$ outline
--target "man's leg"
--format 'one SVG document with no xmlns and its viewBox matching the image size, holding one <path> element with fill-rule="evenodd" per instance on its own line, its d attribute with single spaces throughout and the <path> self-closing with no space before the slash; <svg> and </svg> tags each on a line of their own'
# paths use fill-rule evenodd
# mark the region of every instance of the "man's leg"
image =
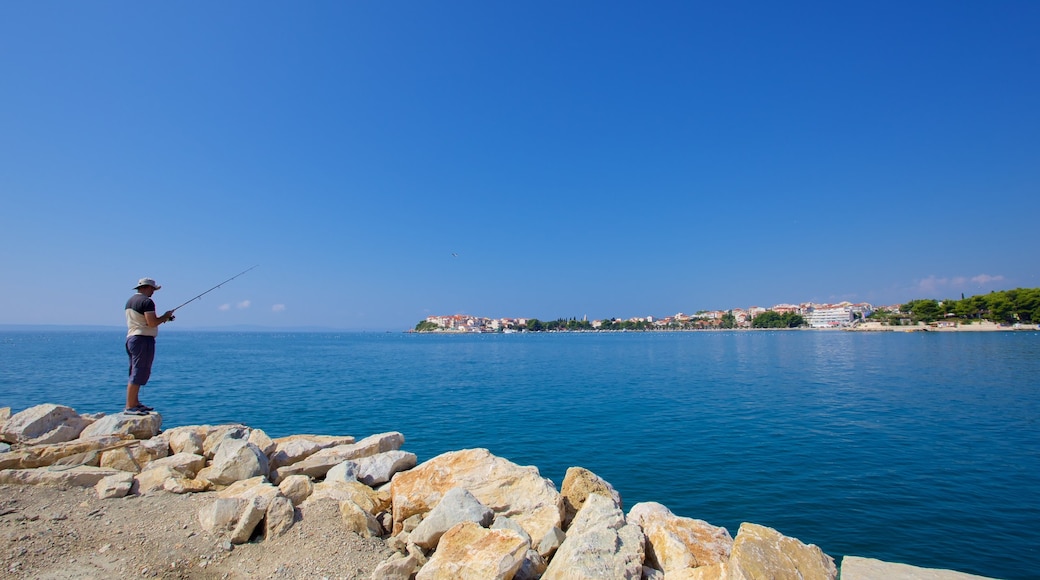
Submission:
<svg viewBox="0 0 1040 580">
<path fill-rule="evenodd" d="M 140 405 L 139 396 L 140 385 L 131 382 L 127 384 L 126 409 L 131 409 Z"/>
</svg>

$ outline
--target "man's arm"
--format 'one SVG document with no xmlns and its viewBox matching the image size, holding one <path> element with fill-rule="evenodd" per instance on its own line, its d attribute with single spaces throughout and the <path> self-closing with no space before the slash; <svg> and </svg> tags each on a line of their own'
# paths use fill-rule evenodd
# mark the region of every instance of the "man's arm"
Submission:
<svg viewBox="0 0 1040 580">
<path fill-rule="evenodd" d="M 172 311 L 168 311 L 160 317 L 153 311 L 148 311 L 144 313 L 146 322 L 149 327 L 156 327 L 163 323 L 171 321 L 175 319 Z"/>
</svg>

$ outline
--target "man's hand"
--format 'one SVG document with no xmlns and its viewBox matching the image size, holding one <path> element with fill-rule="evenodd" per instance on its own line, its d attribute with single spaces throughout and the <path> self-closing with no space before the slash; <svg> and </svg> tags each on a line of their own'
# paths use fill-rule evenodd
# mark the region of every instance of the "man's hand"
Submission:
<svg viewBox="0 0 1040 580">
<path fill-rule="evenodd" d="M 176 318 L 175 317 L 172 310 L 171 311 L 167 311 L 163 316 L 166 320 L 167 322 L 172 321 Z"/>
</svg>

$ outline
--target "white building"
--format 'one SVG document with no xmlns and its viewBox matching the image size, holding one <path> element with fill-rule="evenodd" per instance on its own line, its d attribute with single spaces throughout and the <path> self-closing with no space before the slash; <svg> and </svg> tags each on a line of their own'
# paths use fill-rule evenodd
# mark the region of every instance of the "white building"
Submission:
<svg viewBox="0 0 1040 580">
<path fill-rule="evenodd" d="M 810 327 L 817 328 L 826 328 L 842 326 L 846 325 L 852 322 L 854 318 L 853 309 L 849 306 L 835 306 L 831 307 L 826 307 L 816 308 L 804 315 L 806 322 Z"/>
</svg>

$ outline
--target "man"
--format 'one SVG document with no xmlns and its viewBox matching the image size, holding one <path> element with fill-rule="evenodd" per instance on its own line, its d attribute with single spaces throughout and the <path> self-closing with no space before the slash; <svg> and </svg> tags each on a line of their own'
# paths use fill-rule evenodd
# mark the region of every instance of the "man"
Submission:
<svg viewBox="0 0 1040 580">
<path fill-rule="evenodd" d="M 146 415 L 154 409 L 141 403 L 139 396 L 140 387 L 146 384 L 149 378 L 155 353 L 155 340 L 160 324 L 174 320 L 173 311 L 167 311 L 161 316 L 156 316 L 156 309 L 151 297 L 160 287 L 153 278 L 141 278 L 136 287 L 137 293 L 127 301 L 125 311 L 128 330 L 126 349 L 129 359 L 129 378 L 127 388 L 125 414 Z"/>
</svg>

